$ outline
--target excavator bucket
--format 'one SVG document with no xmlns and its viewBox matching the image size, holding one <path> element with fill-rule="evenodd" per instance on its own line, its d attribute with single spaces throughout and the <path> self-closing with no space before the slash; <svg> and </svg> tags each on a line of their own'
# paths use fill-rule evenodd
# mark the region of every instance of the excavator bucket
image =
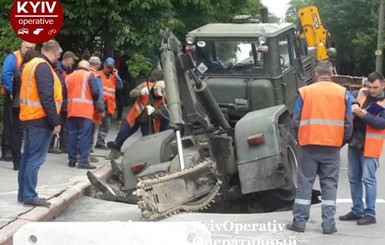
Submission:
<svg viewBox="0 0 385 245">
<path fill-rule="evenodd" d="M 353 91 L 361 89 L 363 86 L 363 82 L 365 78 L 366 77 L 359 77 L 344 75 L 333 75 L 332 79 L 333 81 L 334 82 L 346 88 L 350 91 Z"/>
</svg>

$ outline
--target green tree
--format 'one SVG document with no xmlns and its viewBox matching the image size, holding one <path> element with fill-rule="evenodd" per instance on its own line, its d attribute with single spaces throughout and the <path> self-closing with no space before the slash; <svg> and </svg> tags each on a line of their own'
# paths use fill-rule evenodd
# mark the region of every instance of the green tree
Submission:
<svg viewBox="0 0 385 245">
<path fill-rule="evenodd" d="M 101 57 L 112 56 L 115 49 L 123 50 L 127 54 L 131 55 L 138 53 L 155 61 L 160 40 L 159 30 L 166 27 L 170 28 L 182 41 L 186 32 L 209 22 L 228 22 L 235 14 L 247 14 L 254 15 L 259 11 L 260 5 L 259 1 L 249 0 L 222 0 L 218 1 L 210 0 L 134 0 L 130 1 L 122 0 L 87 0 L 83 1 L 73 0 L 60 0 L 64 13 L 64 24 L 59 34 L 56 38 L 64 50 L 71 50 L 79 55 L 86 50 Z M 9 13 L 13 0 L 4 0 L 0 8 L 0 46 L 3 56 L 0 56 L 3 61 L 5 51 L 11 51 L 19 45 L 18 40 L 9 23 Z"/>
<path fill-rule="evenodd" d="M 82 1 L 74 0 L 60 0 L 64 13 L 64 21 L 62 29 L 56 37 L 64 51 L 71 50 L 79 55 L 86 50 L 101 57 L 112 56 L 116 48 L 133 57 L 129 62 L 130 66 L 134 75 L 145 74 L 149 68 L 145 61 L 156 62 L 160 41 L 159 30 L 168 27 L 183 41 L 185 35 L 188 31 L 210 22 L 228 22 L 235 15 L 243 14 L 256 15 L 259 11 L 261 5 L 259 0 L 138 0 L 86 0 Z M 9 12 L 14 0 L 2 0 L 0 7 L 0 67 L 4 59 L 6 53 L 17 49 L 20 45 L 20 40 L 12 31 L 9 21 Z"/>
<path fill-rule="evenodd" d="M 375 63 L 375 59 L 374 52 L 376 48 L 378 18 L 379 0 L 369 0 L 365 1 L 359 0 L 342 0 L 337 2 L 330 0 L 315 0 L 315 5 L 319 7 L 323 22 L 326 23 L 330 33 L 334 36 L 338 50 L 339 69 L 341 74 L 362 75 L 366 76 L 370 72 L 374 71 Z"/>
<path fill-rule="evenodd" d="M 300 9 L 309 6 L 314 5 L 313 0 L 292 0 L 289 2 L 289 6 L 286 12 L 285 22 L 290 22 L 296 24 L 299 28 L 298 11 Z"/>
<path fill-rule="evenodd" d="M 235 14 L 249 14 L 253 15 L 258 12 L 260 6 L 259 1 L 249 0 L 222 0 L 220 1 L 208 0 L 134 0 L 128 2 L 124 0 L 88 0 L 84 1 L 70 0 L 63 0 L 61 1 L 65 15 L 65 21 L 62 30 L 57 38 L 62 45 L 64 50 L 71 50 L 80 53 L 87 48 L 91 53 L 96 54 L 100 52 L 103 56 L 112 56 L 114 49 L 122 50 L 131 56 L 136 53 L 140 53 L 151 60 L 156 60 L 160 41 L 159 30 L 166 27 L 170 28 L 181 40 L 187 32 L 209 22 L 228 22 Z M 88 11 L 78 11 L 86 8 Z"/>
<path fill-rule="evenodd" d="M 3 62 L 6 55 L 7 54 L 19 48 L 21 43 L 20 39 L 18 39 L 18 38 L 12 29 L 9 20 L 9 15 L 10 9 L 14 1 L 10 0 L 3 0 L 1 5 L 0 6 L 0 69 L 2 66 Z"/>
</svg>

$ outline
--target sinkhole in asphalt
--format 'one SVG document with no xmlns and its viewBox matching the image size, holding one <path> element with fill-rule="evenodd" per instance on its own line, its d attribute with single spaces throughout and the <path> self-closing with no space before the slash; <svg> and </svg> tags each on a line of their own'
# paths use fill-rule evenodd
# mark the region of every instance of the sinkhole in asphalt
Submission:
<svg viewBox="0 0 385 245">
<path fill-rule="evenodd" d="M 199 212 L 210 213 L 262 213 L 271 212 L 288 211 L 293 209 L 294 198 L 293 194 L 283 190 L 271 190 L 273 191 L 260 192 L 242 196 L 242 197 L 235 200 L 221 201 L 210 204 L 209 208 Z M 321 192 L 318 190 L 312 190 L 312 196 L 311 203 L 314 204 L 321 203 L 320 198 Z"/>
<path fill-rule="evenodd" d="M 262 192 L 254 193 L 235 198 L 231 198 L 231 200 L 211 202 L 209 207 L 198 212 L 207 213 L 258 213 L 275 212 L 292 210 L 295 194 L 291 191 L 279 189 Z M 132 191 L 124 192 L 121 191 L 121 181 L 110 178 L 107 183 L 99 180 L 90 180 L 93 186 L 85 192 L 85 195 L 103 200 L 120 202 L 125 203 L 136 204 L 137 198 L 132 195 Z M 321 192 L 318 190 L 312 190 L 312 204 L 320 203 L 320 198 Z M 111 189 L 116 194 L 114 195 L 111 194 Z"/>
</svg>

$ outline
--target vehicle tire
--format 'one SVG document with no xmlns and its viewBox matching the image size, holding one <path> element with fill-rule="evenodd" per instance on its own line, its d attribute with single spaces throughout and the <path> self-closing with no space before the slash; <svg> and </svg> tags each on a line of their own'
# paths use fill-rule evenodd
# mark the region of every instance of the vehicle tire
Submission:
<svg viewBox="0 0 385 245">
<path fill-rule="evenodd" d="M 288 133 L 287 136 L 286 154 L 287 158 L 287 163 L 288 163 L 287 167 L 288 179 L 288 183 L 292 188 L 296 189 L 297 185 L 297 174 L 298 154 L 298 144 L 294 137 L 291 133 Z"/>
<path fill-rule="evenodd" d="M 289 129 L 288 125 L 279 125 L 279 135 L 280 135 L 282 151 L 281 152 L 283 159 L 284 167 L 286 182 L 287 183 L 284 187 L 280 188 L 281 191 L 286 192 L 287 197 L 281 196 L 288 200 L 286 201 L 294 200 L 296 191 L 297 184 L 297 180 L 298 146 L 297 142 L 292 134 Z"/>
<path fill-rule="evenodd" d="M 288 125 L 278 125 L 278 127 L 281 145 L 281 153 L 283 161 L 282 171 L 284 172 L 286 183 L 284 186 L 273 190 L 267 191 L 265 195 L 263 204 L 267 212 L 272 211 L 284 209 L 291 209 L 294 202 L 295 197 L 296 193 L 297 177 L 297 162 L 298 150 L 297 143 L 290 131 Z"/>
</svg>

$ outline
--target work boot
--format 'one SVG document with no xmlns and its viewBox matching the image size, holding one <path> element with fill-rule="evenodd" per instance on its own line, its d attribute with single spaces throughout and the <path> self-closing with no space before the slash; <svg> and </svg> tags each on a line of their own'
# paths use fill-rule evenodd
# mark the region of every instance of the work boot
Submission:
<svg viewBox="0 0 385 245">
<path fill-rule="evenodd" d="M 342 221 L 351 221 L 358 220 L 362 218 L 362 216 L 355 215 L 353 212 L 350 212 L 342 216 L 339 216 L 339 220 Z"/>
<path fill-rule="evenodd" d="M 332 234 L 337 232 L 337 228 L 336 227 L 332 227 L 334 228 L 329 230 L 325 229 L 323 230 L 323 234 Z"/>
<path fill-rule="evenodd" d="M 305 230 L 304 228 L 300 228 L 295 226 L 292 224 L 287 224 L 286 227 L 288 230 L 293 230 L 291 231 L 299 232 L 303 233 Z"/>
<path fill-rule="evenodd" d="M 88 164 L 90 163 L 87 163 L 83 164 L 78 164 L 78 168 L 83 169 L 95 169 L 98 167 Z"/>
<path fill-rule="evenodd" d="M 88 158 L 88 161 L 91 162 L 97 163 L 99 160 L 98 158 L 90 155 Z"/>
<path fill-rule="evenodd" d="M 48 153 L 59 154 L 61 154 L 63 152 L 59 149 L 54 147 L 50 147 L 48 150 Z"/>
<path fill-rule="evenodd" d="M 37 206 L 42 206 L 47 207 L 51 205 L 52 204 L 45 199 L 46 198 L 41 198 L 37 197 L 34 201 L 30 202 L 24 202 L 24 205 Z"/>
<path fill-rule="evenodd" d="M 13 161 L 12 155 L 7 153 L 8 154 L 3 155 L 0 159 L 0 161 L 10 162 Z"/>
<path fill-rule="evenodd" d="M 117 151 L 120 151 L 120 147 L 113 141 L 109 141 L 107 144 L 107 147 L 112 150 L 113 149 Z"/>
<path fill-rule="evenodd" d="M 105 150 L 109 150 L 110 149 L 106 146 L 101 144 L 96 144 L 95 147 L 97 149 Z"/>
<path fill-rule="evenodd" d="M 121 152 L 114 149 L 111 149 L 111 150 L 108 156 L 104 157 L 108 160 L 114 159 L 118 159 L 121 155 L 122 157 L 122 153 Z"/>
<path fill-rule="evenodd" d="M 63 153 L 68 153 L 68 148 L 63 148 L 65 147 L 61 148 L 60 147 L 60 151 Z"/>
<path fill-rule="evenodd" d="M 359 219 L 358 218 L 357 225 L 364 225 L 375 224 L 376 222 L 376 221 L 375 217 L 374 217 L 370 215 L 365 215 L 365 216 Z"/>
</svg>

